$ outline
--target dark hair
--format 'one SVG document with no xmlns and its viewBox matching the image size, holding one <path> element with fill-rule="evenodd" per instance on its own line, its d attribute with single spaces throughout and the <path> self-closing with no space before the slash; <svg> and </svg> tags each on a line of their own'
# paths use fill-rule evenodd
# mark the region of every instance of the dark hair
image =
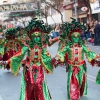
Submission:
<svg viewBox="0 0 100 100">
<path fill-rule="evenodd" d="M 93 22 L 98 21 L 97 19 L 93 19 Z"/>
</svg>

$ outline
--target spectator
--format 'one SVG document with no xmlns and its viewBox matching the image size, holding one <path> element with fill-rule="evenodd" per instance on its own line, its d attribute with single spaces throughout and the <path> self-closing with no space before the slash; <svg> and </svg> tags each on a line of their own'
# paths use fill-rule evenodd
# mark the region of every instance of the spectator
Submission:
<svg viewBox="0 0 100 100">
<path fill-rule="evenodd" d="M 90 31 L 89 33 L 90 28 L 89 24 L 86 24 L 86 29 L 84 33 L 86 41 L 88 38 L 90 38 Z"/>
<path fill-rule="evenodd" d="M 89 29 L 91 36 L 91 38 L 94 39 L 94 26 L 92 22 L 90 25 L 90 31 Z"/>
<path fill-rule="evenodd" d="M 95 26 L 94 31 L 94 45 L 100 45 L 100 25 L 97 20 L 94 22 L 94 28 Z"/>
</svg>

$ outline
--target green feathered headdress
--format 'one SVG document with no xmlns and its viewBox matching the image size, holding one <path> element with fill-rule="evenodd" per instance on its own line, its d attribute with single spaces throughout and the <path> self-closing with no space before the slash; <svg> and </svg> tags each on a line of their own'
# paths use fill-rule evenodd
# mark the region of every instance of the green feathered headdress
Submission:
<svg viewBox="0 0 100 100">
<path fill-rule="evenodd" d="M 69 23 L 64 23 L 61 28 L 62 32 L 63 32 L 63 36 L 69 36 L 74 32 L 79 32 L 81 34 L 83 29 L 84 31 L 86 28 L 84 24 L 84 23 L 77 22 L 76 19 L 72 18 L 71 17 L 72 21 Z"/>
<path fill-rule="evenodd" d="M 47 32 L 46 31 L 46 30 L 43 20 L 39 20 L 36 18 L 34 18 L 34 19 L 30 21 L 27 27 L 25 28 L 29 36 L 31 36 L 32 33 L 37 31 L 43 33 Z"/>
<path fill-rule="evenodd" d="M 18 31 L 22 30 L 23 29 L 19 26 L 15 29 Z"/>
<path fill-rule="evenodd" d="M 10 28 L 6 31 L 5 35 L 6 39 L 15 39 L 17 36 L 17 32 L 19 31 L 15 28 Z"/>
<path fill-rule="evenodd" d="M 69 23 L 66 22 L 62 24 L 60 28 L 60 31 L 63 32 L 59 35 L 63 38 L 66 38 L 68 35 L 70 31 L 70 28 L 67 27 L 69 27 Z"/>
</svg>

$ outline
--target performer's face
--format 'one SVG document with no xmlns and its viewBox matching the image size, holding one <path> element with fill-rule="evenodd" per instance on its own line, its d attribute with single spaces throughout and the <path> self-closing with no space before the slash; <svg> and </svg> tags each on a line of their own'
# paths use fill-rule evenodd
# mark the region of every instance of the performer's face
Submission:
<svg viewBox="0 0 100 100">
<path fill-rule="evenodd" d="M 12 48 L 16 47 L 15 46 L 16 41 L 13 39 L 14 40 L 9 40 L 7 44 L 8 44 L 8 47 Z"/>
<path fill-rule="evenodd" d="M 41 33 L 39 32 L 34 32 L 32 35 L 32 41 L 35 43 L 40 43 L 41 41 Z"/>
<path fill-rule="evenodd" d="M 80 33 L 78 32 L 74 32 L 71 36 L 73 44 L 74 43 L 78 43 L 80 39 Z"/>
</svg>

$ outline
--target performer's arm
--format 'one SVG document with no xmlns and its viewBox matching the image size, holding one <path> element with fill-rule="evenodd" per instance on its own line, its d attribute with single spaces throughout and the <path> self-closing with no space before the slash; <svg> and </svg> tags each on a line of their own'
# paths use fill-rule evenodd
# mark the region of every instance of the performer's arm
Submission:
<svg viewBox="0 0 100 100">
<path fill-rule="evenodd" d="M 11 68 L 11 69 L 15 76 L 17 75 L 21 65 L 21 63 L 23 59 L 25 54 L 28 50 L 28 49 L 29 48 L 24 46 L 21 50 L 22 51 L 17 52 L 14 56 L 13 54 L 13 58 L 12 56 L 9 60 L 6 61 L 10 64 Z"/>
<path fill-rule="evenodd" d="M 47 48 L 43 48 L 42 51 L 41 59 L 42 61 L 43 66 L 47 73 L 52 73 L 53 71 L 54 65 L 53 67 L 52 60 L 51 56 L 47 50 Z"/>
<path fill-rule="evenodd" d="M 60 52 L 60 49 L 57 53 L 56 57 L 59 59 L 60 59 L 61 62 L 64 62 L 65 60 L 65 55 L 69 48 L 68 44 L 67 46 L 64 47 Z"/>
<path fill-rule="evenodd" d="M 48 41 L 48 46 L 50 46 L 54 44 L 55 42 L 59 41 L 60 37 L 58 35 L 58 37 L 51 39 Z"/>
<path fill-rule="evenodd" d="M 96 56 L 95 52 L 91 51 L 87 46 L 83 45 L 83 49 L 86 55 L 86 57 L 89 63 L 93 66 L 94 66 L 95 62 L 96 58 L 97 60 L 97 54 Z"/>
</svg>

